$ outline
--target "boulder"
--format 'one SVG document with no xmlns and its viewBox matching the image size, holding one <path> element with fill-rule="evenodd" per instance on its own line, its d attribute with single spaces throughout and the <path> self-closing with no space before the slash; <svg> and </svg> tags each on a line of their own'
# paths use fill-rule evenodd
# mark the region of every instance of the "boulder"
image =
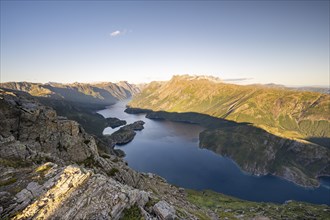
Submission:
<svg viewBox="0 0 330 220">
<path fill-rule="evenodd" d="M 160 201 L 154 205 L 153 208 L 154 211 L 157 217 L 162 220 L 170 220 L 175 219 L 176 215 L 175 214 L 175 209 L 165 201 Z"/>
</svg>

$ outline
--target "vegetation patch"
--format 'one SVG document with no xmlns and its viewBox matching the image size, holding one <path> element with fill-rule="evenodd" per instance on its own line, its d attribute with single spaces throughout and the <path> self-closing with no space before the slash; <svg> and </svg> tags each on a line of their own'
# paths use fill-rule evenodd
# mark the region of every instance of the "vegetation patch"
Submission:
<svg viewBox="0 0 330 220">
<path fill-rule="evenodd" d="M 0 187 L 2 187 L 10 185 L 16 182 L 17 180 L 17 178 L 13 177 L 10 178 L 5 180 L 1 180 L 0 183 Z"/>
<path fill-rule="evenodd" d="M 98 165 L 94 159 L 94 157 L 92 156 L 87 157 L 85 160 L 84 160 L 80 162 L 77 162 L 78 165 L 84 165 L 85 167 L 89 167 L 98 166 Z"/>
<path fill-rule="evenodd" d="M 113 159 L 112 162 L 116 163 L 120 161 L 119 160 L 117 157 Z"/>
<path fill-rule="evenodd" d="M 329 206 L 323 205 L 315 205 L 307 203 L 299 202 L 294 201 L 283 204 L 265 203 L 261 203 L 253 202 L 242 200 L 211 191 L 202 191 L 186 190 L 187 194 L 187 200 L 199 207 L 207 208 L 212 210 L 217 214 L 219 218 L 227 218 L 231 219 L 240 216 L 247 219 L 259 217 L 267 217 L 271 219 L 327 219 L 330 214 L 330 210 Z"/>
<path fill-rule="evenodd" d="M 115 168 L 111 168 L 111 170 L 106 173 L 110 176 L 115 176 L 117 172 L 118 174 L 119 170 L 120 169 Z"/>
<path fill-rule="evenodd" d="M 144 219 L 142 215 L 139 207 L 136 204 L 134 205 L 133 206 L 129 208 L 124 210 L 122 215 L 121 220 L 140 220 Z"/>
<path fill-rule="evenodd" d="M 101 157 L 106 159 L 110 159 L 111 158 L 110 155 L 103 153 L 99 155 L 101 156 Z"/>
<path fill-rule="evenodd" d="M 145 205 L 145 207 L 150 208 L 152 208 L 155 204 L 159 202 L 159 199 L 154 198 L 150 198 L 149 200 Z"/>
<path fill-rule="evenodd" d="M 31 165 L 31 162 L 26 161 L 22 160 L 9 160 L 2 158 L 0 158 L 0 165 L 8 167 L 18 168 L 21 167 L 27 167 Z"/>
<path fill-rule="evenodd" d="M 67 147 L 59 142 L 57 145 L 57 149 L 61 152 L 63 151 L 67 152 Z"/>
<path fill-rule="evenodd" d="M 41 157 L 43 156 L 38 156 L 32 159 L 32 161 L 33 163 L 38 164 L 42 164 L 48 162 L 55 162 L 53 159 L 53 158 L 46 156 Z"/>
<path fill-rule="evenodd" d="M 35 171 L 40 174 L 41 177 L 43 178 L 52 167 L 52 164 L 48 163 L 46 163 L 42 165 L 38 167 L 37 167 Z"/>
</svg>

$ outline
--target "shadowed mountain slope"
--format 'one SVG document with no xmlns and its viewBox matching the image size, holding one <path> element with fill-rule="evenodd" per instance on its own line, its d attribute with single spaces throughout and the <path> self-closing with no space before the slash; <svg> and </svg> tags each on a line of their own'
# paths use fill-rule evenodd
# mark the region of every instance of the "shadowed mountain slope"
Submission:
<svg viewBox="0 0 330 220">
<path fill-rule="evenodd" d="M 251 123 L 266 130 L 271 133 L 288 138 L 301 138 L 330 137 L 330 95 L 312 92 L 304 92 L 278 88 L 271 88 L 263 86 L 243 86 L 223 83 L 205 78 L 199 78 L 187 76 L 174 76 L 169 82 L 155 82 L 151 83 L 129 103 L 129 107 L 136 108 L 150 109 L 156 111 L 181 112 L 194 112 L 206 114 L 214 117 L 232 120 L 238 122 L 246 122 Z"/>
</svg>

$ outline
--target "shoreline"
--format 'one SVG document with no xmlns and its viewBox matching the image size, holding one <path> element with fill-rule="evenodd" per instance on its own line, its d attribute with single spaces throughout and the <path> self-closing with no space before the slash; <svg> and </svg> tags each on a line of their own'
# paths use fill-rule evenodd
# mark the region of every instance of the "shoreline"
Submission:
<svg viewBox="0 0 330 220">
<path fill-rule="evenodd" d="M 282 179 L 292 183 L 300 187 L 307 189 L 316 189 L 322 186 L 321 185 L 320 178 L 330 175 L 324 174 L 313 177 L 309 176 L 308 179 L 293 178 L 285 178 L 285 173 L 282 175 L 278 175 L 273 173 L 266 167 L 264 168 L 267 173 L 258 173 L 258 170 L 254 173 L 244 169 L 235 158 L 235 155 L 222 154 L 216 151 L 210 147 L 202 146 L 201 140 L 201 135 L 203 132 L 218 128 L 223 129 L 232 129 L 236 127 L 242 127 L 245 129 L 246 125 L 248 128 L 246 129 L 252 128 L 257 131 L 261 131 L 268 135 L 269 133 L 257 127 L 252 126 L 246 123 L 238 123 L 222 119 L 214 118 L 214 117 L 202 114 L 190 112 L 186 113 L 169 112 L 161 111 L 153 111 L 149 109 L 131 108 L 127 104 L 125 111 L 126 113 L 131 114 L 146 114 L 145 117 L 154 120 L 166 120 L 176 122 L 191 124 L 198 124 L 206 129 L 200 133 L 199 138 L 199 142 L 200 148 L 205 148 L 220 156 L 226 157 L 233 161 L 244 174 L 256 176 L 264 176 L 271 175 Z M 274 136 L 281 141 L 283 138 Z M 287 169 L 284 163 L 283 168 Z M 272 171 L 276 173 L 276 170 Z M 277 172 L 281 172 L 278 169 Z"/>
</svg>

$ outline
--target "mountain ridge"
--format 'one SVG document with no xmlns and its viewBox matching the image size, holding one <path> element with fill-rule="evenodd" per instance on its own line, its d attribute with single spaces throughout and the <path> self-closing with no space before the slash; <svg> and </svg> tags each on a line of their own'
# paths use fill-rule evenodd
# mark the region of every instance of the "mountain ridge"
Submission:
<svg viewBox="0 0 330 220">
<path fill-rule="evenodd" d="M 116 83 L 109 82 L 93 83 L 72 83 L 68 84 L 56 83 L 49 83 L 41 84 L 43 83 L 20 82 L 11 82 L 1 83 L 0 86 L 1 87 L 14 90 L 23 91 L 37 97 L 41 97 L 50 98 L 58 100 L 63 100 L 76 102 L 90 104 L 102 104 L 107 105 L 114 104 L 117 100 L 121 100 L 129 98 L 133 95 L 139 93 L 140 91 L 138 87 L 125 81 L 123 81 Z"/>
<path fill-rule="evenodd" d="M 247 85 L 245 86 L 223 83 L 215 83 L 206 79 L 186 80 L 186 76 L 175 76 L 169 81 L 164 83 L 152 82 L 139 93 L 134 98 L 128 105 L 133 108 L 140 108 L 149 109 L 157 111 L 180 112 L 196 112 L 239 122 L 247 122 L 252 123 L 272 133 L 286 137 L 298 138 L 319 137 L 330 137 L 330 129 L 326 129 L 330 124 L 330 111 L 328 107 L 330 103 L 329 95 L 320 93 L 295 91 L 287 89 L 270 88 L 264 87 Z"/>
</svg>

